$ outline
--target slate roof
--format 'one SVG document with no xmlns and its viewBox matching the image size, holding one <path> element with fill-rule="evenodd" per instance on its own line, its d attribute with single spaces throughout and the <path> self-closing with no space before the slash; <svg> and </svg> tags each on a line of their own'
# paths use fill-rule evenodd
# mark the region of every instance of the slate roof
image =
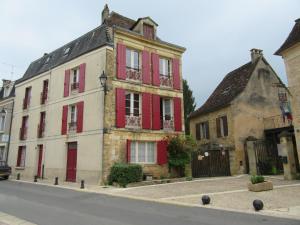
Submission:
<svg viewBox="0 0 300 225">
<path fill-rule="evenodd" d="M 300 43 L 300 18 L 296 20 L 295 19 L 295 24 L 293 28 L 288 37 L 282 45 L 274 54 L 277 55 L 281 55 L 282 52 L 287 49 L 298 43 Z"/>
<path fill-rule="evenodd" d="M 207 100 L 202 106 L 190 114 L 188 118 L 191 118 L 208 113 L 218 110 L 227 106 L 245 89 L 256 65 L 259 60 L 258 60 L 253 63 L 251 61 L 227 74 L 221 82 Z"/>
</svg>

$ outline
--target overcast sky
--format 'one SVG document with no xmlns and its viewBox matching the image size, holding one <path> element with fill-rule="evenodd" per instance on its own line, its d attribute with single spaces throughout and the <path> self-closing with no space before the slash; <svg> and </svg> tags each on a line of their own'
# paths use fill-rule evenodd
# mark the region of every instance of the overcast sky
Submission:
<svg viewBox="0 0 300 225">
<path fill-rule="evenodd" d="M 23 75 L 30 62 L 42 56 L 44 52 L 49 52 L 67 43 L 98 26 L 101 21 L 101 12 L 105 3 L 108 3 L 110 10 L 115 11 L 125 16 L 135 19 L 142 17 L 149 16 L 159 24 L 158 31 L 159 37 L 166 41 L 188 48 L 183 57 L 183 75 L 188 81 L 196 99 L 197 107 L 202 104 L 228 72 L 250 61 L 250 48 L 258 48 L 263 49 L 266 58 L 285 83 L 286 77 L 282 58 L 273 55 L 287 37 L 294 24 L 294 20 L 300 17 L 300 0 L 181 0 L 94 0 L 0 0 L 0 79 L 18 79 Z M 11 75 L 12 65 L 14 65 L 13 75 Z"/>
</svg>

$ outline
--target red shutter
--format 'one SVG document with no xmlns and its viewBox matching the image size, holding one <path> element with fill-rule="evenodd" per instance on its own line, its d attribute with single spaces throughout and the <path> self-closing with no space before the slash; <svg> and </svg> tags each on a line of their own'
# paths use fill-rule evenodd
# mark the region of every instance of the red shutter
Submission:
<svg viewBox="0 0 300 225">
<path fill-rule="evenodd" d="M 152 97 L 152 129 L 155 130 L 160 130 L 161 126 L 160 128 L 160 96 L 158 95 L 153 94 Z"/>
<path fill-rule="evenodd" d="M 174 107 L 174 123 L 175 131 L 182 131 L 182 113 L 181 102 L 181 98 L 176 97 L 173 99 Z"/>
<path fill-rule="evenodd" d="M 155 86 L 160 86 L 160 82 L 159 67 L 159 56 L 157 54 L 153 53 L 152 54 L 152 84 Z"/>
<path fill-rule="evenodd" d="M 151 84 L 150 69 L 150 55 L 148 51 L 144 50 L 143 49 L 142 56 L 142 71 L 143 83 L 146 84 Z"/>
<path fill-rule="evenodd" d="M 173 59 L 172 65 L 174 66 L 172 67 L 173 73 L 173 85 L 174 89 L 180 90 L 181 86 L 180 78 L 179 69 L 179 59 Z"/>
<path fill-rule="evenodd" d="M 19 146 L 18 150 L 17 159 L 17 165 L 15 166 L 19 167 L 21 163 L 22 149 L 24 147 L 20 146 Z"/>
<path fill-rule="evenodd" d="M 67 133 L 67 125 L 68 109 L 68 105 L 64 105 L 63 107 L 62 116 L 62 121 L 61 134 L 63 135 Z"/>
<path fill-rule="evenodd" d="M 80 65 L 79 70 L 79 93 L 80 93 L 84 92 L 85 88 L 85 75 L 86 67 L 86 63 L 84 63 Z"/>
<path fill-rule="evenodd" d="M 83 128 L 83 122 L 84 106 L 84 102 L 82 101 L 80 102 L 78 102 L 77 105 L 77 133 L 78 133 L 82 132 Z"/>
<path fill-rule="evenodd" d="M 68 70 L 66 70 L 65 73 L 64 88 L 64 97 L 70 96 L 69 95 L 70 79 L 70 71 L 71 73 L 70 69 Z"/>
<path fill-rule="evenodd" d="M 125 126 L 125 90 L 120 88 L 116 88 L 116 122 L 116 127 L 120 128 L 124 128 Z"/>
<path fill-rule="evenodd" d="M 163 165 L 167 163 L 168 162 L 167 149 L 167 141 L 163 140 L 157 142 L 157 164 L 159 165 Z"/>
<path fill-rule="evenodd" d="M 130 161 L 131 158 L 131 154 L 130 156 L 131 150 L 131 140 L 127 139 L 126 152 L 126 157 L 127 163 L 130 163 L 131 159 Z"/>
<path fill-rule="evenodd" d="M 142 93 L 142 128 L 145 129 L 151 129 L 151 94 L 149 93 Z"/>
<path fill-rule="evenodd" d="M 126 78 L 126 46 L 120 43 L 118 43 L 117 46 L 117 78 L 125 80 Z"/>
</svg>

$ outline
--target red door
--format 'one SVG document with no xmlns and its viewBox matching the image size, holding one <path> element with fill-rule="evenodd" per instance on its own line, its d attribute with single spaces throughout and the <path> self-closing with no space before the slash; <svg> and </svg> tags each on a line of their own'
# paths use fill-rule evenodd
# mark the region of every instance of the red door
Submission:
<svg viewBox="0 0 300 225">
<path fill-rule="evenodd" d="M 66 177 L 66 181 L 72 182 L 76 182 L 76 175 L 77 157 L 77 147 L 73 145 L 69 144 L 67 156 L 67 166 Z"/>
<path fill-rule="evenodd" d="M 39 148 L 38 151 L 38 161 L 37 172 L 37 176 L 40 177 L 42 176 L 42 166 L 43 150 L 43 145 L 39 145 L 38 148 Z"/>
</svg>

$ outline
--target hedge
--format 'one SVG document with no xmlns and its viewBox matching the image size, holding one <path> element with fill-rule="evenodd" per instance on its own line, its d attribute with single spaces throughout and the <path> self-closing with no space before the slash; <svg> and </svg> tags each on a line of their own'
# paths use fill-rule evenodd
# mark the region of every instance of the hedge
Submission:
<svg viewBox="0 0 300 225">
<path fill-rule="evenodd" d="M 125 187 L 130 183 L 143 181 L 142 180 L 142 178 L 143 172 L 142 174 L 142 169 L 141 165 L 134 164 L 116 163 L 111 168 L 111 169 L 108 181 L 111 186 L 114 182 L 119 184 L 120 186 Z"/>
</svg>

